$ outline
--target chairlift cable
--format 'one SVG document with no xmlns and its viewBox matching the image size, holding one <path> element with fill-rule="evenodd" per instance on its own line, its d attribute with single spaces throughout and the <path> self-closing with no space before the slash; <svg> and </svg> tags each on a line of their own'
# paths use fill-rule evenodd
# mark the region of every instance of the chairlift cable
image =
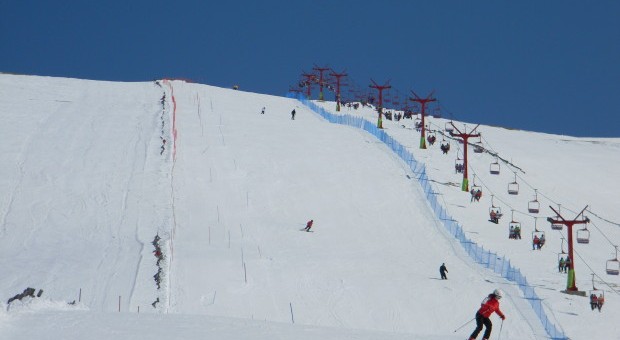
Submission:
<svg viewBox="0 0 620 340">
<path fill-rule="evenodd" d="M 592 268 L 584 259 L 579 253 L 576 249 L 573 248 L 573 252 L 577 255 L 586 266 L 590 270 L 593 275 L 600 279 L 600 282 L 604 283 L 610 289 L 617 294 L 620 295 L 620 292 L 615 289 L 601 277 L 597 274 L 596 273 Z M 574 259 L 570 259 L 573 260 L 574 262 Z"/>
</svg>

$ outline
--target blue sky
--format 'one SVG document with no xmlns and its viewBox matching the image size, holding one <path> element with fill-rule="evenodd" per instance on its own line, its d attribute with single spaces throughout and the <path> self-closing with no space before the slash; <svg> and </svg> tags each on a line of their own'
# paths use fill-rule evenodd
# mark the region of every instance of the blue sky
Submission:
<svg viewBox="0 0 620 340">
<path fill-rule="evenodd" d="M 262 1 L 144 1 L 56 1 L 8 0 L 0 3 L 0 71 L 17 73 L 119 81 L 143 81 L 166 77 L 186 78 L 212 85 L 227 87 L 238 84 L 242 90 L 279 95 L 297 83 L 302 70 L 311 71 L 313 65 L 328 66 L 338 71 L 346 70 L 358 87 L 367 87 L 371 77 L 380 83 L 387 81 L 403 94 L 413 90 L 422 96 L 434 89 L 446 116 L 465 121 L 574 136 L 620 137 L 620 1 Z"/>
</svg>

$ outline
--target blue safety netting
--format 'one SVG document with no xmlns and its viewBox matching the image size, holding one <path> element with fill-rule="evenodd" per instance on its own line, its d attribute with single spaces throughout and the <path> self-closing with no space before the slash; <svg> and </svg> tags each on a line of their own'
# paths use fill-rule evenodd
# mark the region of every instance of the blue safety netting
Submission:
<svg viewBox="0 0 620 340">
<path fill-rule="evenodd" d="M 330 113 L 298 93 L 288 93 L 287 97 L 297 99 L 309 108 L 331 123 L 340 124 L 363 129 L 374 136 L 385 144 L 407 164 L 415 175 L 415 177 L 423 189 L 427 200 L 439 221 L 444 225 L 448 232 L 458 240 L 464 249 L 475 262 L 491 270 L 512 282 L 516 283 L 530 304 L 551 339 L 564 340 L 569 339 L 555 324 L 550 321 L 543 307 L 542 301 L 537 295 L 533 287 L 529 285 L 527 280 L 520 270 L 511 264 L 510 260 L 477 244 L 466 237 L 461 225 L 451 217 L 442 205 L 438 202 L 436 193 L 428 178 L 424 164 L 417 161 L 413 155 L 402 145 L 383 130 L 365 119 L 346 114 L 338 115 Z"/>
</svg>

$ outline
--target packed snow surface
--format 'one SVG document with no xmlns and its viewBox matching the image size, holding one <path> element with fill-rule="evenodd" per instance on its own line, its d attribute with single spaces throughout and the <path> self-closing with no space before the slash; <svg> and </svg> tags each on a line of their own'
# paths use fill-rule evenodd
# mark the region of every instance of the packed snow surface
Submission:
<svg viewBox="0 0 620 340">
<path fill-rule="evenodd" d="M 503 323 L 494 315 L 493 337 L 505 339 L 546 339 L 545 330 L 517 286 L 472 261 L 455 239 L 441 225 L 428 206 L 414 172 L 375 137 L 357 128 L 330 124 L 297 100 L 169 80 L 139 83 L 122 83 L 0 74 L 0 108 L 3 161 L 0 168 L 0 290 L 4 295 L 0 318 L 1 339 L 205 339 L 453 339 L 466 339 L 475 326 L 471 321 L 482 299 L 497 287 L 507 292 L 500 305 L 507 318 Z M 613 317 L 619 310 L 618 277 L 605 274 L 606 261 L 615 257 L 613 245 L 620 240 L 617 175 L 620 171 L 620 139 L 576 138 L 479 126 L 487 153 L 469 153 L 470 180 L 484 189 L 480 202 L 471 202 L 469 193 L 460 190 L 461 174 L 454 173 L 455 156 L 464 148 L 456 140 L 441 135 L 447 120 L 429 118 L 429 128 L 436 131 L 438 142 L 422 151 L 413 120 L 384 121 L 385 131 L 405 145 L 424 163 L 444 206 L 474 241 L 507 257 L 528 276 L 556 325 L 572 339 L 619 339 L 620 327 Z M 566 275 L 557 271 L 562 232 L 552 231 L 546 218 L 559 203 L 564 216 L 572 219 L 588 204 L 590 244 L 575 244 L 577 284 L 584 291 L 592 290 L 592 272 L 596 288 L 605 291 L 606 303 L 601 312 L 591 310 L 586 298 L 560 293 L 566 287 Z M 533 224 L 546 233 L 547 244 L 539 251 L 531 250 Z M 491 198 L 505 213 L 498 226 L 487 221 Z M 521 221 L 523 240 L 508 240 L 508 222 L 512 219 Z M 41 296 L 6 302 L 29 286 L 43 291 Z M 338 112 L 376 120 L 376 113 L 370 107 Z M 537 189 L 541 212 L 531 215 L 526 209 Z M 495 154 L 502 163 L 499 176 L 488 173 Z M 506 188 L 517 174 L 519 195 L 507 195 Z M 438 149 L 441 141 L 449 141 L 452 149 L 446 156 Z M 445 262 L 449 280 L 440 280 L 438 269 Z M 311 218 L 315 222 L 311 234 L 301 230 Z M 457 127 L 469 130 L 476 124 L 453 121 Z M 336 114 L 333 101 L 318 103 Z"/>
</svg>

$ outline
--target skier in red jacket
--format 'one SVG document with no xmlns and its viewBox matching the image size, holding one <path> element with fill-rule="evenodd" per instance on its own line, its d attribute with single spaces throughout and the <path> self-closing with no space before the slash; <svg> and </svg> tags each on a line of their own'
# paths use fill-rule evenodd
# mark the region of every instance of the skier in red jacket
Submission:
<svg viewBox="0 0 620 340">
<path fill-rule="evenodd" d="M 492 328 L 492 323 L 489 318 L 493 312 L 496 312 L 500 317 L 503 321 L 505 319 L 505 315 L 501 311 L 499 308 L 499 299 L 502 299 L 503 293 L 500 289 L 496 289 L 493 293 L 489 294 L 489 296 L 483 300 L 480 308 L 477 312 L 475 317 L 476 321 L 476 328 L 468 340 L 475 340 L 479 333 L 482 329 L 484 324 L 485 330 L 483 337 L 483 340 L 489 340 Z"/>
<path fill-rule="evenodd" d="M 310 232 L 310 230 L 313 224 L 313 220 L 309 220 L 311 221 L 308 221 L 306 226 L 303 230 L 307 231 L 305 232 Z"/>
</svg>

